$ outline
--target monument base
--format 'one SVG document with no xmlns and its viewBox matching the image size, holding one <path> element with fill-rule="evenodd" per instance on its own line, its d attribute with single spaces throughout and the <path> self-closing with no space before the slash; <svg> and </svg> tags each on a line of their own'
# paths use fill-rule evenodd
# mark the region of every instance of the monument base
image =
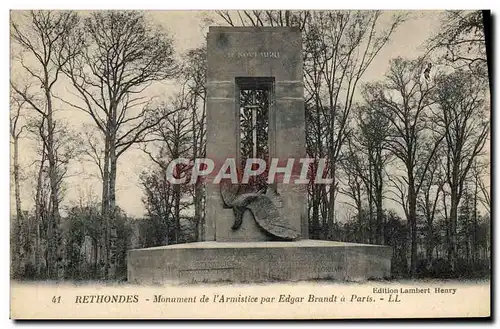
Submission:
<svg viewBox="0 0 500 329">
<path fill-rule="evenodd" d="M 358 281 L 368 279 L 390 277 L 392 248 L 385 246 L 314 240 L 299 240 L 290 242 L 275 241 L 271 242 L 200 242 L 131 250 L 128 251 L 128 279 L 129 283 L 149 284 L 203 282 L 250 282 L 291 281 L 325 279 Z"/>
</svg>

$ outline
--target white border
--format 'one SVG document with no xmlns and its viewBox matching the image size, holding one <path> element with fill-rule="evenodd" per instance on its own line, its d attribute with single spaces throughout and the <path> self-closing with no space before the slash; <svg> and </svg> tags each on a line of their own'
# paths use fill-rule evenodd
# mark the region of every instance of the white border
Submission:
<svg viewBox="0 0 500 329">
<path fill-rule="evenodd" d="M 101 0 L 87 0 L 83 2 L 49 1 L 24 1 L 6 1 L 1 3 L 2 9 L 0 16 L 1 22 L 0 26 L 1 30 L 0 36 L 2 45 L 1 60 L 5 68 L 9 67 L 9 9 L 119 9 L 168 9 L 173 10 L 235 9 L 244 4 L 245 9 L 391 9 L 493 9 L 493 14 L 498 13 L 499 1 L 470 0 L 438 1 L 434 0 L 406 1 L 372 1 L 360 0 L 338 1 L 308 1 L 300 2 L 288 1 L 272 2 L 261 0 L 248 1 L 244 3 L 233 1 L 179 1 L 181 2 L 151 0 L 111 2 L 107 3 Z M 8 293 L 9 289 L 9 204 L 9 184 L 9 138 L 8 127 L 9 123 L 8 84 L 9 71 L 5 69 L 6 78 L 1 80 L 1 91 L 3 109 L 0 116 L 0 151 L 2 155 L 0 162 L 1 183 L 0 188 L 0 198 L 2 205 L 0 212 L 1 231 L 4 235 L 2 241 L 1 261 L 2 267 L 1 278 L 3 289 L 1 324 L 2 328 L 11 328 L 16 324 L 9 320 L 9 311 L 10 297 Z M 96 328 L 103 328 L 111 326 L 123 326 L 123 323 L 87 323 L 82 324 Z M 342 328 L 348 328 L 360 326 L 360 324 L 344 323 L 327 324 Z M 172 328 L 182 326 L 198 326 L 202 323 L 180 324 L 176 323 L 165 323 Z M 400 326 L 400 323 L 369 323 L 368 326 Z M 128 323 L 127 327 L 143 328 L 152 323 Z M 54 323 L 38 323 L 36 327 L 52 328 Z M 500 204 L 500 196 L 495 192 L 494 204 Z M 423 323 L 428 328 L 438 328 L 438 324 Z M 291 323 L 273 323 L 273 326 L 289 326 Z M 495 223 L 495 236 L 498 236 L 499 223 Z M 495 39 L 494 44 L 498 45 L 498 33 L 493 33 Z M 496 172 L 493 177 L 497 186 L 499 178 Z M 494 252 L 496 265 L 500 257 L 498 253 Z M 499 114 L 494 115 L 496 126 L 498 126 Z M 296 325 L 307 327 L 313 324 L 296 323 Z M 497 99 L 493 109 L 499 110 Z M 22 326 L 35 327 L 31 322 Z M 494 141 L 498 144 L 498 130 Z M 418 327 L 418 325 L 411 324 L 407 327 Z M 498 61 L 494 65 L 498 70 Z M 498 317 L 498 308 L 494 311 Z M 255 323 L 251 325 L 262 325 L 262 323 Z M 218 322 L 210 325 L 219 326 Z M 69 323 L 61 323 L 64 327 Z M 495 24 L 499 22 L 494 18 Z M 445 324 L 441 323 L 439 327 Z"/>
</svg>

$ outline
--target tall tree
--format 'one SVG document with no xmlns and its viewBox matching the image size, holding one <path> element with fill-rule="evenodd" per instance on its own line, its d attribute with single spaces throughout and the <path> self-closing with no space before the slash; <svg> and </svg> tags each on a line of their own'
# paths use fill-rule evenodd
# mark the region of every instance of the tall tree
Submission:
<svg viewBox="0 0 500 329">
<path fill-rule="evenodd" d="M 16 211 L 16 217 L 17 221 L 21 221 L 22 217 L 21 192 L 20 186 L 21 176 L 21 170 L 19 160 L 19 144 L 21 136 L 26 127 L 22 122 L 22 117 L 21 110 L 25 104 L 24 100 L 11 96 L 11 105 L 10 128 L 10 132 L 11 142 L 13 146 L 13 163 L 12 163 L 14 186 L 15 203 Z"/>
<path fill-rule="evenodd" d="M 391 158 L 391 154 L 387 150 L 386 145 L 388 141 L 389 129 L 390 126 L 388 118 L 382 114 L 378 108 L 371 107 L 372 104 L 368 103 L 365 107 L 361 107 L 357 122 L 359 128 L 358 141 L 361 147 L 359 152 L 366 153 L 368 165 L 368 176 L 364 179 L 369 195 L 370 216 L 375 218 L 374 229 L 375 237 L 372 242 L 380 244 L 385 243 L 384 230 L 384 210 L 383 205 L 386 167 Z M 373 216 L 372 204 L 375 204 L 375 216 Z"/>
<path fill-rule="evenodd" d="M 365 224 L 369 229 L 367 242 L 374 243 L 383 244 L 385 239 L 384 230 L 384 209 L 383 204 L 385 185 L 385 177 L 386 167 L 391 158 L 391 154 L 386 149 L 389 123 L 386 117 L 380 113 L 378 109 L 370 106 L 372 104 L 368 104 L 357 108 L 356 125 L 347 141 L 347 147 L 343 152 L 345 156 L 341 163 L 343 172 L 345 173 L 347 178 L 348 194 L 351 198 L 358 194 L 355 199 L 358 210 L 359 222 L 363 218 L 367 218 L 370 222 Z M 363 216 L 363 209 L 359 208 L 363 200 L 356 200 L 357 197 L 363 197 L 367 199 L 368 209 L 368 216 Z M 355 193 L 357 190 L 364 191 L 363 196 L 359 192 Z M 341 190 L 345 195 L 346 189 L 342 188 Z M 343 178 L 338 178 L 344 185 Z M 364 229 L 362 225 L 359 229 Z"/>
<path fill-rule="evenodd" d="M 161 124 L 157 125 L 152 133 L 156 143 L 148 147 L 144 147 L 144 151 L 157 166 L 151 173 L 144 172 L 141 179 L 146 196 L 144 200 L 149 217 L 166 228 L 165 240 L 160 242 L 165 245 L 169 244 L 168 232 L 173 232 L 173 243 L 181 243 L 181 212 L 185 209 L 185 204 L 182 200 L 190 187 L 186 184 L 171 184 L 167 179 L 167 166 L 170 161 L 180 158 L 190 158 L 193 147 L 192 140 L 192 113 L 186 105 L 186 96 L 184 89 L 171 105 L 163 105 L 159 107 L 158 115 L 165 117 Z"/>
<path fill-rule="evenodd" d="M 44 122 L 43 117 L 39 120 L 34 120 L 28 127 L 38 142 L 38 150 L 39 158 L 34 163 L 38 163 L 36 171 L 35 194 L 34 196 L 35 206 L 34 214 L 36 235 L 35 234 L 34 257 L 35 274 L 38 278 L 41 274 L 42 262 L 42 257 L 44 253 L 42 248 L 47 234 L 46 224 L 49 211 L 47 207 L 48 204 L 46 194 L 46 151 L 44 142 L 39 142 L 43 133 Z"/>
<path fill-rule="evenodd" d="M 314 119 L 306 124 L 313 125 L 325 125 L 324 135 L 318 138 L 316 148 L 308 150 L 309 155 L 315 157 L 322 155 L 328 159 L 327 176 L 332 179 L 332 184 L 321 193 L 323 199 L 321 203 L 326 203 L 326 222 L 323 228 L 323 238 L 333 239 L 336 193 L 337 195 L 337 167 L 342 155 L 342 150 L 350 131 L 351 112 L 359 82 L 363 75 L 399 25 L 404 20 L 404 16 L 393 16 L 387 27 L 381 27 L 379 23 L 381 12 L 375 11 L 329 11 L 311 13 L 310 18 L 304 29 L 304 72 L 306 108 L 313 109 L 313 114 L 305 116 Z M 316 133 L 322 132 L 320 128 L 315 128 Z"/>
<path fill-rule="evenodd" d="M 404 166 L 405 174 L 401 176 L 398 185 L 402 198 L 401 203 L 404 209 L 410 226 L 411 242 L 411 264 L 410 269 L 411 275 L 415 275 L 417 263 L 417 198 L 424 181 L 425 175 L 437 149 L 443 138 L 442 134 L 432 131 L 437 129 L 429 119 L 430 115 L 430 107 L 434 102 L 432 95 L 435 88 L 433 84 L 429 84 L 422 76 L 424 68 L 423 59 L 413 60 L 405 60 L 400 58 L 391 61 L 385 82 L 366 85 L 364 92 L 366 101 L 373 107 L 380 109 L 380 113 L 384 115 L 389 122 L 389 132 L 387 148 Z"/>
<path fill-rule="evenodd" d="M 57 170 L 56 129 L 53 89 L 60 76 L 62 68 L 74 54 L 72 50 L 67 47 L 70 39 L 73 34 L 78 23 L 78 16 L 73 12 L 31 11 L 23 17 L 17 17 L 11 21 L 11 37 L 21 52 L 19 59 L 19 64 L 24 72 L 29 78 L 28 83 L 23 85 L 18 84 L 12 81 L 11 85 L 14 91 L 40 116 L 42 124 L 40 137 L 43 141 L 49 166 L 50 194 L 50 210 L 48 236 L 48 276 L 52 278 L 61 276 L 63 253 L 60 226 L 60 213 L 59 209 L 60 199 L 60 177 Z"/>
<path fill-rule="evenodd" d="M 186 94 L 186 106 L 191 112 L 192 155 L 192 159 L 199 158 L 204 158 L 206 154 L 206 129 L 205 125 L 206 117 L 206 62 L 207 56 L 205 47 L 189 50 L 185 56 L 185 62 L 182 77 Z M 198 183 L 193 186 L 194 215 L 195 229 L 195 237 L 198 242 L 204 239 L 204 184 Z"/>
<path fill-rule="evenodd" d="M 153 115 L 154 109 L 147 105 L 151 99 L 142 92 L 154 82 L 173 77 L 175 71 L 172 40 L 166 33 L 151 25 L 142 12 L 133 11 L 106 11 L 104 12 L 92 12 L 84 21 L 84 25 L 80 37 L 73 40 L 73 47 L 78 49 L 78 55 L 68 61 L 64 71 L 71 81 L 77 93 L 78 101 L 71 102 L 62 100 L 67 104 L 88 114 L 93 120 L 104 141 L 102 160 L 102 215 L 105 222 L 105 239 L 103 248 L 104 270 L 104 277 L 113 277 L 116 261 L 115 252 L 116 226 L 114 221 L 116 204 L 116 185 L 117 163 L 120 156 L 134 144 L 145 141 L 147 133 L 164 118 Z"/>
<path fill-rule="evenodd" d="M 439 209 L 438 208 L 440 197 L 443 192 L 445 181 L 443 175 L 442 164 L 443 156 L 442 148 L 441 146 L 432 159 L 425 174 L 420 193 L 417 200 L 417 205 L 425 220 L 426 228 L 426 251 L 427 269 L 429 270 L 431 265 L 435 243 L 435 235 L 436 233 L 434 229 L 435 223 L 435 219 Z"/>
<path fill-rule="evenodd" d="M 358 153 L 359 149 L 352 136 L 347 141 L 348 145 L 347 150 L 344 151 L 345 154 L 344 159 L 340 164 L 343 172 L 343 176 L 340 180 L 343 186 L 340 190 L 341 193 L 349 197 L 355 204 L 347 203 L 356 210 L 356 217 L 357 223 L 353 226 L 357 228 L 357 242 L 361 243 L 370 242 L 371 234 L 370 229 L 367 233 L 366 227 L 368 223 L 364 223 L 363 220 L 367 217 L 363 215 L 365 211 L 364 204 L 365 195 L 368 193 L 366 189 L 367 184 L 366 180 L 368 175 L 366 173 L 367 165 L 364 157 Z M 364 240 L 368 232 L 368 241 Z"/>
<path fill-rule="evenodd" d="M 10 136 L 13 150 L 12 167 L 11 177 L 13 177 L 15 202 L 16 216 L 14 224 L 11 221 L 11 230 L 14 238 L 11 250 L 14 267 L 12 272 L 16 275 L 20 273 L 20 267 L 22 267 L 25 252 L 23 247 L 21 232 L 21 228 L 23 217 L 21 199 L 21 192 L 20 183 L 22 178 L 21 175 L 21 169 L 19 161 L 19 145 L 21 136 L 26 127 L 21 120 L 23 120 L 21 110 L 25 104 L 24 100 L 11 94 Z"/>
<path fill-rule="evenodd" d="M 448 256 L 453 269 L 457 266 L 457 228 L 458 208 L 463 194 L 465 182 L 477 157 L 481 155 L 489 133 L 489 118 L 487 114 L 488 104 L 485 94 L 486 90 L 484 83 L 469 72 L 458 70 L 437 80 L 437 93 L 436 100 L 439 105 L 439 109 L 435 114 L 435 119 L 444 131 L 446 150 L 445 171 L 447 184 L 450 191 L 449 226 L 450 239 L 448 249 Z"/>
</svg>

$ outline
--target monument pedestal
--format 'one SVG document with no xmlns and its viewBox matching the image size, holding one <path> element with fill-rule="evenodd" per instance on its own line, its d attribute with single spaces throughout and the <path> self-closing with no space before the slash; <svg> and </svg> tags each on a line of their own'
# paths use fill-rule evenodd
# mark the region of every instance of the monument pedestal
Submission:
<svg viewBox="0 0 500 329">
<path fill-rule="evenodd" d="M 390 276 L 392 248 L 384 246 L 314 240 L 300 240 L 288 242 L 277 241 L 269 242 L 201 242 L 132 250 L 128 251 L 128 281 L 132 283 L 145 284 L 207 282 L 252 282 L 291 281 L 323 279 L 358 281 L 375 278 L 385 278 Z"/>
</svg>

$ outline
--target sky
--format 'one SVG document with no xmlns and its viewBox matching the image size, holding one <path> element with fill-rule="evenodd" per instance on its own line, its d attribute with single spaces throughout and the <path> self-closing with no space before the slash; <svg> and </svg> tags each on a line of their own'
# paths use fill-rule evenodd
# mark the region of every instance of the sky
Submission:
<svg viewBox="0 0 500 329">
<path fill-rule="evenodd" d="M 413 58 L 422 54 L 422 45 L 437 29 L 441 12 L 432 11 L 411 12 L 410 19 L 403 23 L 396 31 L 389 42 L 380 52 L 364 75 L 363 82 L 380 80 L 388 68 L 390 59 L 400 56 L 408 58 Z M 167 30 L 174 40 L 174 46 L 178 56 L 188 50 L 203 45 L 208 28 L 205 18 L 215 19 L 212 25 L 224 25 L 214 12 L 186 11 L 147 11 L 146 15 L 156 24 Z M 139 176 L 142 170 L 150 164 L 145 154 L 136 147 L 132 147 L 118 160 L 117 185 L 117 204 L 130 215 L 139 217 L 144 215 L 144 207 L 141 199 L 143 195 L 139 180 Z M 100 183 L 96 176 L 97 168 L 92 162 L 76 159 L 70 163 L 68 175 L 65 181 L 65 192 L 62 205 L 67 207 L 77 204 L 81 198 L 91 198 L 100 199 Z M 26 167 L 38 158 L 34 150 L 34 140 L 23 139 L 21 143 L 21 167 L 26 168 L 24 172 L 25 179 L 21 187 L 22 191 L 23 209 L 27 209 L 33 206 L 33 192 L 35 184 L 34 166 Z M 59 102 L 56 106 L 58 118 L 66 121 L 70 127 L 81 131 L 93 123 L 88 115 L 75 109 L 68 108 Z M 166 100 L 174 95 L 178 88 L 174 80 L 152 85 L 148 93 L 159 95 L 159 99 Z M 71 86 L 62 78 L 53 91 L 60 96 L 71 97 Z M 384 12 L 382 22 L 388 20 L 394 12 Z M 342 212 L 347 211 L 346 206 L 341 205 L 337 208 Z M 13 63 L 12 68 L 13 75 L 17 70 Z M 16 12 L 11 17 L 16 20 Z"/>
</svg>

